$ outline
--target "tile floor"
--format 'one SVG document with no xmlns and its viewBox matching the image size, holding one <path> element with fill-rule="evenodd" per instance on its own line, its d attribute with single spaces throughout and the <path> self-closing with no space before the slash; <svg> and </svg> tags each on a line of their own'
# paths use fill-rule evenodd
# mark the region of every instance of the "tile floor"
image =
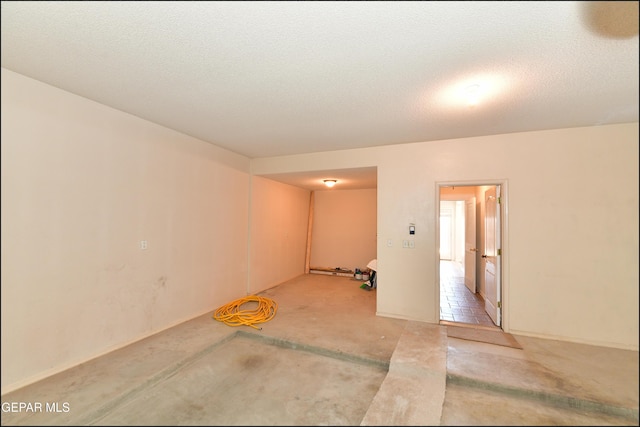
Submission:
<svg viewBox="0 0 640 427">
<path fill-rule="evenodd" d="M 484 298 L 478 293 L 474 294 L 464 285 L 464 271 L 462 266 L 458 262 L 442 260 L 440 264 L 440 317 L 441 321 L 473 324 L 478 325 L 497 328 L 485 310 L 484 305 Z"/>
</svg>

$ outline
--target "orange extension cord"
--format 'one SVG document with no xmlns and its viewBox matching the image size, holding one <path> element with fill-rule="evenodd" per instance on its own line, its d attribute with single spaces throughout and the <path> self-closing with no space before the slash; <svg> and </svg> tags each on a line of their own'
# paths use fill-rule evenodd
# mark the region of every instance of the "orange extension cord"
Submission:
<svg viewBox="0 0 640 427">
<path fill-rule="evenodd" d="M 259 330 L 263 328 L 255 326 L 255 324 L 267 322 L 273 318 L 277 311 L 277 303 L 271 299 L 265 297 L 253 296 L 248 296 L 228 303 L 215 310 L 213 318 L 230 326 L 237 326 L 246 325 Z M 241 306 L 244 304 L 258 302 L 254 309 L 246 309 L 241 310 Z"/>
</svg>

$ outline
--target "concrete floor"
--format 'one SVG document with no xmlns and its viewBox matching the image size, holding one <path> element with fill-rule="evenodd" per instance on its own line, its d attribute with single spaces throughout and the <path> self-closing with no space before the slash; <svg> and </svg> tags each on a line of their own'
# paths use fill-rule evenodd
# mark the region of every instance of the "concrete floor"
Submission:
<svg viewBox="0 0 640 427">
<path fill-rule="evenodd" d="M 257 330 L 247 326 L 232 327 L 212 319 L 212 312 L 49 378 L 2 396 L 2 425 L 523 425 L 638 425 L 639 363 L 638 352 L 516 336 L 523 350 L 447 337 L 447 326 L 375 316 L 377 291 L 361 290 L 360 283 L 350 278 L 311 274 L 299 277 L 259 294 L 274 300 L 279 305 L 275 317 Z M 6 411 L 7 403 L 29 403 L 32 410 Z"/>
</svg>

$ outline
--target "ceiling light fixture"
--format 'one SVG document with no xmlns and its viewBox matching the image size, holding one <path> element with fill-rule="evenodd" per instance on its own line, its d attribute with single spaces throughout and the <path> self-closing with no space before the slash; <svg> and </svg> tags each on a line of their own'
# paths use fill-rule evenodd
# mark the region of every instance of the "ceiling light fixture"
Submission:
<svg viewBox="0 0 640 427">
<path fill-rule="evenodd" d="M 332 188 L 337 182 L 337 180 L 330 179 L 326 179 L 323 181 L 327 187 Z"/>
<path fill-rule="evenodd" d="M 473 107 L 478 104 L 479 98 L 479 93 L 480 85 L 478 84 L 475 84 L 471 85 L 466 88 L 468 106 Z"/>
</svg>

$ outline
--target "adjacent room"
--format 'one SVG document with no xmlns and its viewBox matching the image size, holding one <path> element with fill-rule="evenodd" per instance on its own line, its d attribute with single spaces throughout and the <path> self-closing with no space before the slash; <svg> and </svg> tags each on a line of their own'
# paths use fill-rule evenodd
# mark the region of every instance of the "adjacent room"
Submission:
<svg viewBox="0 0 640 427">
<path fill-rule="evenodd" d="M 440 187 L 439 245 L 440 263 L 439 269 L 440 285 L 440 322 L 462 323 L 477 326 L 501 327 L 501 311 L 496 309 L 499 301 L 502 306 L 500 287 L 496 285 L 501 283 L 501 270 L 486 261 L 492 255 L 496 247 L 501 249 L 500 235 L 494 232 L 502 228 L 496 225 L 498 218 L 494 215 L 486 215 L 487 208 L 495 197 L 497 186 L 448 185 Z M 488 233 L 493 234 L 493 240 L 487 240 Z"/>
</svg>

